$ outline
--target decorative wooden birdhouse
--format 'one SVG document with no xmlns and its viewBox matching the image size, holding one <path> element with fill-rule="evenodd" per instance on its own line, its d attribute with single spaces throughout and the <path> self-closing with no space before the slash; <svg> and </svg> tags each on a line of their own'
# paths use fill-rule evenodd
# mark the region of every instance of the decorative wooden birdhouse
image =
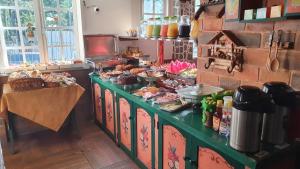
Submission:
<svg viewBox="0 0 300 169">
<path fill-rule="evenodd" d="M 229 31 L 223 30 L 214 36 L 206 45 L 201 45 L 209 49 L 208 50 L 207 55 L 208 61 L 205 65 L 206 70 L 207 69 L 211 66 L 213 66 L 222 69 L 226 69 L 228 73 L 230 73 L 235 70 L 240 72 L 244 69 L 242 68 L 244 62 L 243 55 L 243 50 L 245 49 L 245 45 L 232 33 Z"/>
</svg>

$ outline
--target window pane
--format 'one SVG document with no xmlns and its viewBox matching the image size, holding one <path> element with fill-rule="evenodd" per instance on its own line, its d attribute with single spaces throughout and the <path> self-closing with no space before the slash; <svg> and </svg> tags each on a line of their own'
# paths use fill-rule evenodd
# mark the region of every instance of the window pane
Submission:
<svg viewBox="0 0 300 169">
<path fill-rule="evenodd" d="M 14 0 L 0 0 L 0 6 L 14 6 L 15 4 Z"/>
<path fill-rule="evenodd" d="M 68 31 L 69 30 L 64 30 L 63 32 L 62 30 L 63 44 L 64 45 L 74 45 L 74 34 L 72 30 Z"/>
<path fill-rule="evenodd" d="M 17 30 L 5 30 L 4 33 L 5 40 L 6 46 L 10 47 L 15 46 L 20 46 L 21 42 L 20 44 L 20 40 L 19 31 Z"/>
<path fill-rule="evenodd" d="M 26 62 L 30 64 L 36 64 L 40 63 L 40 57 L 38 49 L 34 49 L 36 48 L 32 49 L 27 49 L 25 50 L 25 54 Z"/>
<path fill-rule="evenodd" d="M 144 0 L 144 13 L 153 13 L 154 12 L 153 9 L 153 0 Z"/>
<path fill-rule="evenodd" d="M 71 12 L 67 11 L 61 11 L 59 18 L 60 27 L 61 26 L 73 26 L 73 14 Z"/>
<path fill-rule="evenodd" d="M 57 61 L 61 61 L 62 60 L 61 55 L 60 48 L 58 47 L 48 47 L 48 56 L 49 60 L 53 62 Z"/>
<path fill-rule="evenodd" d="M 12 9 L 1 9 L 1 13 L 2 25 L 5 27 L 16 27 L 18 26 L 17 21 L 16 10 Z"/>
<path fill-rule="evenodd" d="M 51 30 L 44 32 L 46 33 L 47 41 L 48 46 L 51 46 L 60 45 L 60 31 L 56 30 Z"/>
<path fill-rule="evenodd" d="M 155 0 L 155 13 L 159 13 L 162 14 L 163 12 L 163 4 L 164 6 L 163 0 Z"/>
<path fill-rule="evenodd" d="M 20 10 L 20 16 L 21 26 L 23 27 L 27 27 L 28 23 L 32 23 L 30 24 L 35 25 L 35 20 L 34 11 L 26 10 Z"/>
<path fill-rule="evenodd" d="M 26 46 L 37 46 L 38 44 L 36 33 L 37 33 L 36 31 L 32 32 L 34 33 L 33 38 L 32 36 L 28 36 L 28 32 L 25 31 L 27 30 L 23 30 L 22 33 L 24 44 Z"/>
<path fill-rule="evenodd" d="M 45 14 L 45 21 L 46 27 L 57 27 L 58 25 L 58 15 L 57 11 L 46 11 Z"/>
<path fill-rule="evenodd" d="M 43 4 L 46 9 L 47 7 L 50 8 L 57 8 L 57 0 L 43 0 Z"/>
<path fill-rule="evenodd" d="M 8 60 L 9 65 L 15 65 L 22 64 L 23 62 L 23 60 L 22 51 L 18 49 L 9 49 L 11 50 L 7 50 L 7 54 Z"/>
<path fill-rule="evenodd" d="M 66 61 L 71 61 L 75 59 L 76 53 L 73 47 L 71 46 L 67 47 L 65 47 L 63 48 L 64 52 L 64 56 Z"/>
<path fill-rule="evenodd" d="M 18 0 L 18 3 L 19 7 L 30 9 L 31 9 L 35 8 L 33 6 L 33 0 Z"/>
<path fill-rule="evenodd" d="M 59 0 L 59 4 L 60 8 L 71 8 L 72 6 L 72 0 Z"/>
</svg>

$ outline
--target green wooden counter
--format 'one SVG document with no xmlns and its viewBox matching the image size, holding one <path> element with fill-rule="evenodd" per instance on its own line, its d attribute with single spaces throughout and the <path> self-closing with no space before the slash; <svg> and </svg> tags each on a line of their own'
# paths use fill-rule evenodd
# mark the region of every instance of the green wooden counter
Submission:
<svg viewBox="0 0 300 169">
<path fill-rule="evenodd" d="M 106 112 L 104 104 L 106 104 L 108 100 L 104 91 L 103 90 L 106 89 L 113 92 L 115 97 L 114 103 L 117 104 L 117 101 L 123 98 L 127 100 L 133 108 L 131 108 L 131 117 L 128 118 L 136 117 L 133 115 L 137 108 L 140 107 L 149 112 L 150 116 L 155 120 L 155 116 L 158 116 L 158 121 L 162 123 L 152 124 L 152 140 L 155 148 L 153 148 L 152 157 L 151 168 L 164 168 L 164 163 L 160 159 L 164 158 L 163 150 L 161 150 L 163 142 L 162 136 L 163 134 L 162 129 L 164 124 L 172 126 L 180 131 L 186 137 L 186 147 L 184 159 L 189 164 L 185 164 L 185 168 L 206 168 L 204 167 L 200 167 L 199 161 L 201 156 L 192 150 L 195 148 L 194 144 L 198 144 L 197 140 L 201 146 L 211 149 L 226 160 L 226 166 L 220 168 L 249 168 L 253 169 L 257 168 L 261 168 L 270 161 L 271 162 L 278 158 L 282 158 L 282 155 L 290 154 L 290 147 L 282 149 L 278 149 L 271 147 L 265 147 L 262 149 L 270 153 L 263 158 L 259 158 L 254 155 L 249 155 L 236 151 L 229 146 L 228 140 L 211 129 L 207 128 L 202 124 L 201 117 L 201 113 L 193 113 L 192 109 L 176 113 L 169 113 L 161 110 L 158 106 L 146 101 L 139 97 L 132 95 L 130 91 L 126 91 L 121 85 L 114 84 L 109 81 L 102 81 L 97 75 L 91 74 L 90 77 L 93 84 L 98 84 L 102 90 L 101 95 L 102 100 L 102 111 Z M 132 156 L 135 161 L 143 168 L 150 168 L 149 165 L 143 164 L 143 160 L 135 160 L 135 156 L 137 156 L 137 148 L 136 141 L 131 141 L 133 149 L 129 150 L 127 148 L 127 153 Z M 115 133 L 110 135 L 118 142 L 120 142 L 120 133 L 118 125 L 115 125 Z M 120 107 L 116 105 L 114 108 L 116 117 L 115 121 L 120 123 Z M 139 139 L 136 131 L 133 131 L 131 135 L 133 139 Z M 160 126 L 159 131 L 157 136 L 155 132 L 155 125 Z M 132 123 L 131 122 L 133 130 L 138 127 Z M 105 114 L 104 112 L 100 120 L 103 116 L 105 127 Z M 168 162 L 169 167 L 172 162 Z M 179 165 L 178 163 L 173 163 Z"/>
</svg>

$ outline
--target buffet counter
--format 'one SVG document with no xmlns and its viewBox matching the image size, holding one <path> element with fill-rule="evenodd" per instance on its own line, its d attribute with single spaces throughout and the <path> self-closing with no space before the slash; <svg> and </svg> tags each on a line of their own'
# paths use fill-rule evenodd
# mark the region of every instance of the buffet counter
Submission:
<svg viewBox="0 0 300 169">
<path fill-rule="evenodd" d="M 122 86 L 108 81 L 104 81 L 96 74 L 90 74 L 93 87 L 95 111 L 97 121 L 101 128 L 108 133 L 133 160 L 142 168 L 164 168 L 168 167 L 183 168 L 216 168 L 220 169 L 231 168 L 243 169 L 241 168 L 277 168 L 283 165 L 286 167 L 284 161 L 292 165 L 293 163 L 285 161 L 283 157 L 289 158 L 293 156 L 292 146 L 288 145 L 281 147 L 277 147 L 269 146 L 261 148 L 260 152 L 252 154 L 247 154 L 236 151 L 230 147 L 227 139 L 202 124 L 201 118 L 201 113 L 194 113 L 192 109 L 188 109 L 174 113 L 170 113 L 162 110 L 156 105 L 151 102 L 145 101 L 142 98 L 132 95 L 132 91 L 142 87 L 143 86 L 136 86 L 128 90 Z"/>
</svg>

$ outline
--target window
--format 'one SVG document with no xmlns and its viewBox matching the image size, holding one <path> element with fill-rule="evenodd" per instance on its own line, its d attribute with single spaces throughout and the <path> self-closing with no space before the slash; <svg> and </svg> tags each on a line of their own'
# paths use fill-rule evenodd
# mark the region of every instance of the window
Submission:
<svg viewBox="0 0 300 169">
<path fill-rule="evenodd" d="M 161 18 L 165 15 L 165 9 L 164 9 L 166 5 L 164 4 L 166 3 L 165 0 L 144 0 L 143 3 L 143 19 L 146 20 L 150 18 L 162 17 Z"/>
<path fill-rule="evenodd" d="M 45 62 L 68 61 L 73 60 L 79 56 L 78 48 L 75 39 L 79 37 L 76 33 L 76 16 L 73 15 L 75 10 L 75 4 L 76 0 L 0 0 L 0 14 L 1 18 L 0 25 L 1 47 L 3 55 L 4 62 L 4 66 L 10 66 L 25 63 L 33 63 L 33 64 Z"/>
</svg>

